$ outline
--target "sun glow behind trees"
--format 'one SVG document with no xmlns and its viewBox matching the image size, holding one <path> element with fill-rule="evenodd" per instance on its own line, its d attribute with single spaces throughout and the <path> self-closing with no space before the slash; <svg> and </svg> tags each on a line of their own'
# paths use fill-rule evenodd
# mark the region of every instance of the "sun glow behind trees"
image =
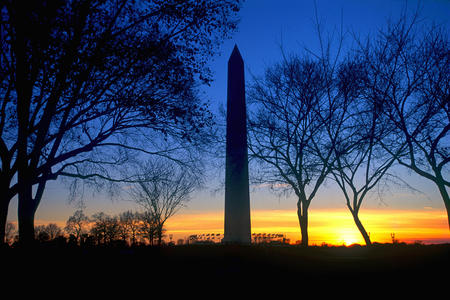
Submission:
<svg viewBox="0 0 450 300">
<path fill-rule="evenodd" d="M 432 210 L 428 209 L 420 210 L 367 209 L 361 212 L 361 218 L 364 219 L 373 242 L 386 243 L 392 242 L 391 232 L 395 234 L 395 238 L 400 242 L 414 243 L 419 241 L 425 243 L 442 243 L 450 241 L 445 210 Z M 350 214 L 344 209 L 329 210 L 325 209 L 311 209 L 310 222 L 310 245 L 320 245 L 324 243 L 334 245 L 348 245 L 356 243 L 364 245 L 364 240 L 355 225 Z M 223 212 L 180 213 L 167 221 L 167 234 L 173 234 L 174 240 L 187 237 L 191 234 L 214 233 L 223 233 Z M 255 210 L 251 212 L 252 228 L 252 233 L 278 233 L 285 234 L 292 244 L 301 239 L 297 216 L 295 210 Z"/>
<path fill-rule="evenodd" d="M 397 242 L 433 244 L 442 243 L 450 243 L 450 235 L 448 231 L 446 213 L 445 208 L 433 208 L 425 206 L 421 209 L 402 209 L 376 208 L 366 209 L 361 212 L 361 217 L 367 225 L 367 229 L 373 242 L 377 243 L 393 243 L 393 236 Z M 348 245 L 357 244 L 364 245 L 364 240 L 355 226 L 351 216 L 345 208 L 337 209 L 313 208 L 310 215 L 310 245 Z M 213 239 L 217 243 L 223 235 L 223 211 L 183 211 L 167 220 L 164 240 L 167 242 L 172 241 L 176 242 L 180 239 L 187 240 L 192 235 L 220 234 L 220 238 Z M 301 239 L 297 216 L 295 210 L 283 209 L 256 209 L 251 211 L 252 223 L 252 234 L 281 234 L 293 244 Z M 53 220 L 36 219 L 36 226 L 54 223 L 61 228 L 65 228 L 66 220 Z M 17 221 L 11 221 L 17 227 Z"/>
</svg>

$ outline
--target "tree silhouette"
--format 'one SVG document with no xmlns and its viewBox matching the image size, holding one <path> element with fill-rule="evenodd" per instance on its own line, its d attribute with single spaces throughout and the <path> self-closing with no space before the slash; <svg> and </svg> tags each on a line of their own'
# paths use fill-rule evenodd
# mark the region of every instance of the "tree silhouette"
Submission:
<svg viewBox="0 0 450 300">
<path fill-rule="evenodd" d="M 198 177 L 177 166 L 169 161 L 158 160 L 156 161 L 150 161 L 145 165 L 140 173 L 146 175 L 140 179 L 139 183 L 133 185 L 128 192 L 133 201 L 142 206 L 149 228 L 154 227 L 155 233 L 158 240 L 158 244 L 161 244 L 162 240 L 163 227 L 168 218 L 174 215 L 189 199 L 190 195 L 199 184 Z"/>
<path fill-rule="evenodd" d="M 450 114 L 450 69 L 449 65 L 450 57 L 448 31 L 441 26 L 427 24 L 419 21 L 417 13 L 410 18 L 405 14 L 395 22 L 390 22 L 374 39 L 363 42 L 359 41 L 360 56 L 364 59 L 365 69 L 368 79 L 364 87 L 365 91 L 365 98 L 378 104 L 384 119 L 395 129 L 392 133 L 383 137 L 380 141 L 385 151 L 389 153 L 402 165 L 436 184 L 446 207 L 450 227 L 450 200 L 448 190 L 450 183 L 447 178 L 449 173 L 448 164 L 450 160 L 449 146 Z"/>
<path fill-rule="evenodd" d="M 74 235 L 77 242 L 78 243 L 79 243 L 82 235 L 87 232 L 87 228 L 86 228 L 89 223 L 89 218 L 84 213 L 82 209 L 79 209 L 75 211 L 73 215 L 69 217 L 66 223 L 65 231 L 69 234 L 73 234 Z"/>
<path fill-rule="evenodd" d="M 19 236 L 24 243 L 34 238 L 34 215 L 43 195 L 47 182 L 65 176 L 82 179 L 103 179 L 113 181 L 134 180 L 117 176 L 117 168 L 131 156 L 142 155 L 159 155 L 171 158 L 192 141 L 201 141 L 202 130 L 210 125 L 211 119 L 206 106 L 197 96 L 197 83 L 210 83 L 211 77 L 206 64 L 220 42 L 236 28 L 235 14 L 239 9 L 239 1 L 128 1 L 124 0 L 104 1 L 87 0 L 69 1 L 35 1 L 28 3 L 8 0 L 1 3 L 0 134 L 0 157 L 2 164 L 0 176 L 0 188 L 2 192 L 0 211 L 0 237 L 3 241 L 8 206 L 12 197 L 18 195 Z"/>
<path fill-rule="evenodd" d="M 260 175 L 261 181 L 280 186 L 286 186 L 293 190 L 298 199 L 297 206 L 297 211 L 302 237 L 302 245 L 308 246 L 308 208 L 315 195 L 331 170 L 331 163 L 334 158 L 333 144 L 339 131 L 331 126 L 340 127 L 340 122 L 336 107 L 338 99 L 332 88 L 332 77 L 334 72 L 326 62 L 297 56 L 287 57 L 281 62 L 267 69 L 264 78 L 255 80 L 249 94 L 250 103 L 254 106 L 255 113 L 251 113 L 249 117 L 249 148 L 251 156 L 261 162 Z"/>
<path fill-rule="evenodd" d="M 117 216 L 110 216 L 104 212 L 100 212 L 92 215 L 92 220 L 93 224 L 90 230 L 92 235 L 98 244 L 110 244 L 119 238 L 120 231 L 120 227 Z"/>
<path fill-rule="evenodd" d="M 139 214 L 131 211 L 126 211 L 124 212 L 119 214 L 119 218 L 121 231 L 121 234 L 124 238 L 125 239 L 129 238 L 132 245 L 136 243 L 140 225 L 141 221 L 140 222 Z"/>
<path fill-rule="evenodd" d="M 344 37 L 342 27 L 337 38 L 333 35 L 326 40 L 315 8 L 315 23 L 319 46 L 318 53 L 306 48 L 305 53 L 288 56 L 282 51 L 282 61 L 267 68 L 263 79 L 256 78 L 250 90 L 250 100 L 255 106 L 257 113 L 250 117 L 249 143 L 250 155 L 263 164 L 259 181 L 271 183 L 273 187 L 294 191 L 298 199 L 297 210 L 303 246 L 308 246 L 308 209 L 312 201 L 332 170 L 336 156 L 335 147 L 347 116 L 346 112 L 347 104 L 340 93 L 336 83 L 341 60 L 341 54 Z"/>
<path fill-rule="evenodd" d="M 391 132 L 391 128 L 380 110 L 379 102 L 369 100 L 364 97 L 366 84 L 369 84 L 366 75 L 364 62 L 360 60 L 357 54 L 351 53 L 347 59 L 340 64 L 336 80 L 338 91 L 342 99 L 339 109 L 343 117 L 342 125 L 339 129 L 339 133 L 334 144 L 335 159 L 331 174 L 342 191 L 357 228 L 361 233 L 367 246 L 371 246 L 371 240 L 358 215 L 363 201 L 369 192 L 386 176 L 388 171 L 395 161 L 395 157 L 389 156 L 378 141 Z"/>
<path fill-rule="evenodd" d="M 57 224 L 53 223 L 48 223 L 50 224 L 37 226 L 35 228 L 35 235 L 39 242 L 47 242 L 55 239 L 60 236 L 62 236 L 63 232 L 62 230 Z"/>
</svg>

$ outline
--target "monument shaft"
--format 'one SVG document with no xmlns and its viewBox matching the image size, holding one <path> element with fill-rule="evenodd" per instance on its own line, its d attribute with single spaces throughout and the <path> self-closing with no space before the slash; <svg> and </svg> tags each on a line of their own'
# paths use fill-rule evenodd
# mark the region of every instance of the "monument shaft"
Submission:
<svg viewBox="0 0 450 300">
<path fill-rule="evenodd" d="M 244 71 L 244 63 L 236 45 L 228 61 L 227 111 L 226 152 L 225 196 L 225 215 L 224 242 L 246 244 L 251 243 L 250 205 L 249 188 L 248 161 L 246 116 L 245 90 Z"/>
</svg>

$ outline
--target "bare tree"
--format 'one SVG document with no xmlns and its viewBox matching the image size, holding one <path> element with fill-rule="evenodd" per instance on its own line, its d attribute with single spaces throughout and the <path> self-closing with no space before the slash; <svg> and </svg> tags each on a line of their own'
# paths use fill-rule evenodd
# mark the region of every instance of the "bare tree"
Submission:
<svg viewBox="0 0 450 300">
<path fill-rule="evenodd" d="M 62 236 L 63 231 L 62 230 L 57 224 L 53 223 L 48 223 L 50 224 L 37 226 L 36 225 L 35 232 L 36 237 L 39 241 L 44 242 L 51 241 L 60 236 Z"/>
<path fill-rule="evenodd" d="M 119 219 L 121 227 L 121 235 L 123 236 L 124 240 L 128 238 L 129 238 L 132 245 L 136 244 L 136 240 L 139 230 L 141 221 L 138 213 L 135 213 L 131 211 L 126 211 L 124 212 L 119 214 Z"/>
<path fill-rule="evenodd" d="M 53 223 L 48 223 L 46 227 L 46 232 L 48 233 L 50 240 L 54 240 L 56 238 L 60 236 L 62 236 L 63 232 L 62 230 L 57 224 Z"/>
<path fill-rule="evenodd" d="M 396 159 L 385 151 L 379 141 L 385 136 L 392 132 L 386 119 L 382 114 L 380 103 L 364 97 L 365 87 L 368 80 L 366 76 L 365 64 L 356 53 L 351 53 L 346 60 L 340 64 L 336 79 L 336 83 L 342 106 L 338 108 L 344 116 L 336 141 L 333 145 L 334 149 L 334 165 L 331 171 L 332 176 L 344 194 L 347 206 L 351 213 L 355 223 L 364 238 L 366 245 L 371 246 L 371 240 L 359 217 L 361 206 L 368 193 L 383 179 L 385 179 L 388 171 L 394 163 Z"/>
<path fill-rule="evenodd" d="M 82 209 L 79 209 L 75 211 L 73 215 L 69 217 L 66 223 L 65 231 L 69 234 L 73 234 L 75 237 L 77 242 L 79 243 L 82 235 L 88 231 L 87 226 L 89 224 L 89 220 L 88 216 L 85 215 Z"/>
<path fill-rule="evenodd" d="M 302 245 L 308 246 L 308 209 L 317 192 L 329 174 L 334 156 L 333 148 L 344 114 L 338 114 L 339 99 L 333 87 L 334 66 L 330 61 L 292 56 L 267 69 L 263 79 L 255 79 L 249 94 L 249 99 L 255 113 L 250 113 L 249 122 L 249 148 L 251 157 L 256 158 L 261 164 L 259 170 L 261 180 L 275 185 L 287 187 L 293 190 L 298 199 L 297 206 L 297 211 L 302 237 Z"/>
<path fill-rule="evenodd" d="M 140 174 L 147 174 L 129 190 L 129 194 L 134 201 L 141 206 L 144 210 L 145 217 L 149 225 L 153 223 L 156 229 L 156 236 L 160 245 L 162 240 L 163 227 L 168 218 L 174 215 L 189 199 L 190 195 L 199 185 L 198 175 L 193 174 L 182 168 L 167 160 L 155 160 L 147 162 Z"/>
<path fill-rule="evenodd" d="M 323 27 L 319 19 L 317 8 L 315 5 L 315 23 L 319 46 L 318 53 L 306 47 L 304 56 L 296 55 L 286 56 L 282 48 L 282 61 L 267 69 L 263 78 L 255 78 L 249 92 L 249 99 L 257 113 L 249 115 L 249 144 L 250 156 L 260 163 L 259 180 L 268 183 L 285 191 L 293 191 L 297 197 L 297 210 L 303 246 L 308 246 L 308 210 L 312 201 L 332 170 L 335 159 L 335 145 L 346 121 L 348 104 L 339 92 L 336 83 L 344 38 L 342 23 L 337 38 L 334 32 L 325 39 Z"/>
<path fill-rule="evenodd" d="M 120 235 L 120 227 L 119 222 L 117 216 L 111 216 L 103 212 L 99 212 L 92 215 L 91 220 L 93 224 L 90 230 L 91 234 L 97 242 L 99 244 L 110 244 L 118 239 Z"/>
<path fill-rule="evenodd" d="M 380 105 L 380 111 L 395 130 L 390 134 L 385 136 L 380 141 L 385 151 L 389 153 L 402 165 L 436 184 L 446 207 L 450 227 L 450 204 L 449 191 L 450 183 L 447 177 L 449 173 L 448 164 L 450 160 L 449 144 L 450 116 L 450 54 L 448 36 L 448 31 L 441 26 L 427 24 L 419 19 L 417 13 L 410 17 L 405 14 L 398 20 L 390 23 L 373 39 L 369 39 L 365 42 L 359 41 L 361 55 L 364 59 L 368 79 L 365 85 L 365 98 Z"/>
<path fill-rule="evenodd" d="M 46 231 L 46 226 L 44 225 L 38 225 L 40 226 L 35 226 L 35 238 L 40 242 L 46 242 L 50 240 L 50 238 L 47 232 Z"/>
<path fill-rule="evenodd" d="M 154 245 L 154 244 L 156 240 L 158 228 L 157 229 L 158 225 L 154 216 L 151 212 L 147 211 L 138 214 L 140 222 L 139 233 L 143 238 L 148 240 L 150 245 Z"/>
<path fill-rule="evenodd" d="M 50 241 L 61 235 L 62 235 L 62 231 L 57 224 L 52 223 L 48 223 L 50 224 L 37 226 L 35 228 L 35 233 L 36 237 L 39 241 L 44 242 Z"/>
<path fill-rule="evenodd" d="M 122 0 L 104 1 L 88 0 L 66 1 L 37 1 L 29 2 L 7 0 L 1 2 L 0 29 L 1 40 L 0 55 L 0 187 L 1 191 L 0 212 L 0 233 L 3 240 L 8 207 L 11 197 L 18 196 L 19 236 L 25 242 L 34 239 L 34 216 L 48 181 L 64 176 L 82 179 L 103 179 L 113 181 L 130 181 L 134 179 L 118 177 L 117 169 L 129 156 L 146 155 L 159 155 L 170 158 L 199 138 L 200 132 L 211 125 L 210 114 L 204 101 L 200 101 L 197 91 L 198 84 L 211 82 L 211 75 L 206 63 L 215 52 L 218 44 L 236 28 L 237 19 L 235 15 L 240 6 L 239 1 L 130 1 Z M 172 142 L 161 149 L 158 142 L 164 138 Z"/>
</svg>

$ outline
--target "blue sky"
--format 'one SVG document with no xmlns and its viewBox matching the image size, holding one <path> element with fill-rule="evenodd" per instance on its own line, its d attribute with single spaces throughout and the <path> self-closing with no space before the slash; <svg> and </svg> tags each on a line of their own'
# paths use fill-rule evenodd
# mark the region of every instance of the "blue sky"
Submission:
<svg viewBox="0 0 450 300">
<path fill-rule="evenodd" d="M 259 75 L 263 72 L 266 66 L 280 59 L 280 44 L 288 52 L 300 52 L 306 47 L 316 52 L 319 48 L 319 42 L 315 25 L 315 2 L 316 4 L 318 18 L 324 31 L 329 34 L 340 29 L 342 23 L 347 42 L 351 42 L 350 32 L 355 32 L 363 37 L 369 34 L 376 33 L 377 29 L 385 25 L 388 18 L 397 19 L 406 6 L 407 11 L 414 12 L 418 5 L 422 7 L 421 16 L 429 21 L 448 24 L 450 20 L 450 0 L 424 0 L 420 1 L 390 0 L 246 0 L 240 12 L 241 21 L 239 25 L 239 31 L 229 40 L 224 43 L 220 50 L 221 56 L 215 58 L 212 64 L 212 68 L 215 73 L 215 82 L 208 91 L 208 95 L 215 101 L 225 103 L 226 95 L 226 69 L 228 57 L 236 43 L 237 44 L 246 64 L 246 78 L 250 80 L 250 74 Z"/>
<path fill-rule="evenodd" d="M 315 16 L 316 10 L 318 19 L 324 33 L 329 36 L 337 35 L 342 28 L 345 35 L 344 43 L 350 45 L 353 32 L 363 37 L 376 34 L 377 30 L 385 25 L 388 19 L 396 20 L 406 8 L 407 13 L 414 13 L 419 5 L 420 9 L 420 17 L 428 22 L 435 22 L 449 26 L 450 17 L 450 1 L 434 0 L 411 1 L 399 0 L 380 0 L 376 1 L 362 0 L 305 0 L 301 1 L 287 0 L 246 0 L 240 13 L 241 19 L 239 30 L 232 39 L 225 42 L 221 48 L 222 55 L 216 58 L 212 64 L 215 80 L 211 87 L 205 89 L 205 93 L 215 105 L 225 107 L 226 97 L 227 59 L 236 43 L 244 59 L 247 81 L 251 80 L 251 76 L 261 76 L 267 66 L 279 60 L 281 55 L 280 45 L 288 53 L 292 52 L 301 53 L 305 47 L 313 51 L 319 51 L 319 41 L 317 33 Z M 443 204 L 437 189 L 434 184 L 402 168 L 396 168 L 395 173 L 406 179 L 410 185 L 423 193 L 418 193 L 399 186 L 392 185 L 384 192 L 382 204 L 379 198 L 374 196 L 373 201 L 365 205 L 376 207 L 383 205 L 399 208 L 418 208 L 426 206 L 443 208 Z M 279 208 L 295 207 L 296 200 L 292 198 L 284 200 L 266 192 L 253 193 L 252 207 L 265 207 Z M 317 207 L 343 207 L 344 202 L 338 190 L 330 183 L 319 192 L 318 199 L 313 200 L 312 208 Z"/>
<path fill-rule="evenodd" d="M 225 104 L 226 92 L 227 60 L 235 44 L 238 45 L 246 66 L 246 80 L 251 79 L 251 75 L 261 75 L 265 67 L 280 59 L 280 44 L 288 52 L 298 52 L 307 47 L 314 51 L 318 49 L 318 39 L 314 23 L 315 9 L 313 0 L 247 0 L 239 14 L 241 19 L 238 32 L 221 46 L 219 51 L 221 55 L 214 58 L 211 64 L 215 80 L 210 86 L 202 89 L 205 97 L 209 99 L 215 109 Z M 389 0 L 338 0 L 332 1 L 316 0 L 318 16 L 325 32 L 332 32 L 340 29 L 341 21 L 346 32 L 354 31 L 364 36 L 384 25 L 388 18 L 397 18 L 406 4 L 409 11 L 415 10 L 419 1 Z M 418 194 L 396 186 L 391 186 L 390 191 L 385 193 L 382 202 L 375 195 L 367 200 L 364 206 L 373 208 L 384 206 L 400 209 L 431 207 L 442 210 L 443 204 L 437 189 L 432 183 L 402 169 L 395 170 L 412 185 L 424 193 Z M 36 219 L 52 221 L 65 220 L 73 213 L 75 207 L 67 202 L 68 190 L 61 182 L 51 182 L 48 187 L 36 215 Z M 220 190 L 214 191 L 220 182 L 221 177 L 206 184 L 211 188 L 195 194 L 183 212 L 223 210 L 224 192 Z M 253 188 L 251 194 L 251 209 L 295 209 L 296 200 L 292 197 L 278 197 L 260 188 Z M 134 204 L 117 199 L 112 201 L 108 196 L 85 191 L 85 200 L 88 214 L 98 211 L 113 213 L 135 208 Z M 424 0 L 420 2 L 422 9 L 422 17 L 449 26 L 450 1 L 440 0 Z M 311 208 L 345 208 L 344 200 L 331 183 L 325 186 L 313 201 Z M 14 199 L 10 206 L 9 220 L 16 220 L 17 203 Z M 351 37 L 347 35 L 349 43 Z"/>
</svg>

